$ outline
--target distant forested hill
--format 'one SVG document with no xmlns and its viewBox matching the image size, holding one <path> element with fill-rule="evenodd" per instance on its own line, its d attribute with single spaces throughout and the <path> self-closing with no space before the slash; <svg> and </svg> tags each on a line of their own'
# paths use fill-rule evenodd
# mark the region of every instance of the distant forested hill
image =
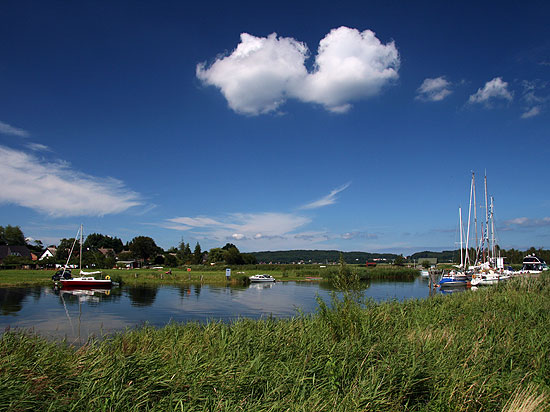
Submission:
<svg viewBox="0 0 550 412">
<path fill-rule="evenodd" d="M 424 258 L 437 258 L 439 262 L 451 262 L 454 260 L 456 261 L 457 256 L 460 256 L 460 252 L 455 250 L 456 251 L 444 251 L 440 252 L 424 251 L 415 253 L 410 256 L 409 260 L 413 260 L 418 261 Z"/>
<path fill-rule="evenodd" d="M 256 257 L 258 262 L 267 263 L 279 263 L 283 264 L 303 262 L 306 263 L 325 263 L 338 262 L 341 252 L 346 263 L 351 264 L 359 263 L 364 264 L 368 261 L 372 261 L 375 259 L 386 259 L 391 263 L 398 255 L 387 253 L 382 254 L 378 253 L 356 252 L 342 252 L 335 250 L 290 250 L 288 251 L 270 251 L 252 252 L 251 254 Z"/>
</svg>

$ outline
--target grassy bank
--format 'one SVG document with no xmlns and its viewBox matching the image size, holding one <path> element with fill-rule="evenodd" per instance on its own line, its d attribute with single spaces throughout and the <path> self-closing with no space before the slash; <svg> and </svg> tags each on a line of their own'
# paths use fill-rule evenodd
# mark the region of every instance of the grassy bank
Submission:
<svg viewBox="0 0 550 412">
<path fill-rule="evenodd" d="M 103 276 L 109 275 L 112 279 L 127 284 L 135 285 L 150 284 L 178 284 L 195 283 L 226 284 L 225 266 L 219 266 L 194 265 L 184 268 L 142 269 L 125 270 L 111 269 L 102 270 Z M 325 279 L 331 279 L 338 274 L 338 266 L 329 266 L 321 268 L 317 265 L 245 265 L 232 267 L 232 283 L 242 283 L 246 277 L 261 273 L 268 273 L 274 276 L 279 281 L 300 281 L 310 277 L 321 277 Z M 0 286 L 23 286 L 51 284 L 51 276 L 56 272 L 52 270 L 0 270 Z M 346 267 L 356 273 L 361 280 L 385 279 L 404 280 L 411 280 L 419 274 L 418 270 L 393 266 L 380 266 L 373 268 L 366 268 L 362 266 L 347 265 Z M 74 270 L 75 274 L 79 270 Z M 170 274 L 165 273 L 170 270 Z"/>
<path fill-rule="evenodd" d="M 550 281 L 546 275 L 537 279 L 518 279 L 506 285 L 424 300 L 376 304 L 370 301 L 359 307 L 352 299 L 321 303 L 318 314 L 286 320 L 242 320 L 232 324 L 172 324 L 160 329 L 146 327 L 130 331 L 78 348 L 47 342 L 39 337 L 7 332 L 0 341 L 0 410 L 101 410 L 124 411 L 151 410 L 290 411 L 394 411 L 405 410 L 440 411 L 547 410 L 550 396 Z M 528 409 L 526 404 L 538 405 L 540 409 Z"/>
</svg>

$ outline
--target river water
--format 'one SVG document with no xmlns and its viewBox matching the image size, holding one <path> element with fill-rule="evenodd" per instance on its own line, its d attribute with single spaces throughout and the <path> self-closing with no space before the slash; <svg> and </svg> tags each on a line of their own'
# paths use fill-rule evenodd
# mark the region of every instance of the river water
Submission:
<svg viewBox="0 0 550 412">
<path fill-rule="evenodd" d="M 171 321 L 182 322 L 196 321 L 205 322 L 212 320 L 230 321 L 243 317 L 250 318 L 273 317 L 282 318 L 315 312 L 318 306 L 316 297 L 330 302 L 331 288 L 327 283 L 307 282 L 278 282 L 276 283 L 252 284 L 245 287 L 202 285 L 143 287 L 122 286 L 109 291 L 101 290 L 57 290 L 52 287 L 0 288 L 0 331 L 16 328 L 34 331 L 50 339 L 65 339 L 70 343 L 81 343 L 91 336 L 100 338 L 106 334 L 123 330 L 147 323 L 159 327 Z M 419 277 L 413 282 L 393 281 L 374 281 L 364 284 L 364 296 L 379 301 L 396 299 L 400 301 L 413 298 L 426 298 L 431 294 L 427 281 Z"/>
</svg>

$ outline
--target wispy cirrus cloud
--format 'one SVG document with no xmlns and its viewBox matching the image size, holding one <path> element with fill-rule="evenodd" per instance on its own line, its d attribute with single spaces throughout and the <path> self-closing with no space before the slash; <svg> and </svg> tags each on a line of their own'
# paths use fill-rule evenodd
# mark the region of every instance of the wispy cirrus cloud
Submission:
<svg viewBox="0 0 550 412">
<path fill-rule="evenodd" d="M 23 137 L 27 137 L 31 134 L 25 130 L 18 128 L 17 128 L 6 123 L 0 121 L 0 134 L 12 135 L 17 136 Z"/>
<path fill-rule="evenodd" d="M 47 146 L 39 143 L 35 143 L 31 142 L 26 145 L 28 149 L 29 149 L 36 152 L 41 152 L 39 151 L 45 152 L 49 152 L 53 151 Z"/>
<path fill-rule="evenodd" d="M 377 234 L 361 231 L 355 231 L 351 232 L 342 233 L 341 238 L 345 240 L 368 239 L 377 239 L 378 235 Z"/>
<path fill-rule="evenodd" d="M 423 82 L 421 86 L 417 90 L 416 100 L 429 101 L 433 102 L 442 100 L 452 93 L 450 87 L 453 85 L 443 76 L 436 78 L 426 78 Z"/>
<path fill-rule="evenodd" d="M 310 218 L 291 213 L 263 212 L 265 213 L 234 213 L 215 218 L 203 216 L 193 217 L 177 217 L 168 219 L 160 225 L 164 228 L 183 231 L 190 231 L 202 238 L 213 239 L 220 242 L 224 242 L 236 240 L 243 242 L 252 242 L 256 245 L 267 244 L 273 244 L 274 239 L 283 242 L 294 238 L 300 234 L 297 230 L 311 222 Z"/>
<path fill-rule="evenodd" d="M 138 194 L 126 188 L 120 180 L 109 178 L 100 178 L 79 172 L 63 161 L 49 162 L 32 154 L 2 146 L 0 147 L 0 203 L 14 204 L 32 209 L 53 216 L 74 216 L 83 215 L 98 216 L 122 212 L 130 208 L 141 204 L 140 198 Z"/>
<path fill-rule="evenodd" d="M 249 115 L 257 115 L 275 111 L 288 99 L 293 98 L 301 101 L 322 105 L 328 110 L 339 114 L 350 109 L 352 102 L 370 97 L 378 94 L 384 86 L 397 79 L 400 60 L 398 52 L 393 41 L 384 45 L 371 30 L 362 31 L 346 27 L 335 28 L 320 41 L 313 70 L 309 73 L 305 63 L 309 56 L 308 46 L 294 38 L 278 37 L 275 32 L 267 37 L 257 37 L 247 33 L 242 33 L 240 42 L 234 51 L 228 56 L 219 57 L 209 66 L 205 63 L 197 64 L 196 75 L 204 84 L 218 87 L 226 99 L 231 109 L 238 113 Z"/>
<path fill-rule="evenodd" d="M 308 209 L 314 209 L 334 204 L 337 200 L 337 194 L 348 188 L 352 184 L 349 182 L 344 185 L 333 190 L 327 195 L 317 200 L 300 207 L 299 209 L 305 210 Z"/>
<path fill-rule="evenodd" d="M 522 100 L 524 104 L 524 111 L 521 116 L 522 119 L 526 119 L 535 117 L 542 113 L 543 109 L 550 98 L 548 95 L 547 88 L 548 83 L 537 80 L 533 81 L 522 81 L 523 91 Z"/>
<path fill-rule="evenodd" d="M 487 107 L 491 107 L 494 101 L 504 100 L 511 102 L 513 99 L 513 93 L 509 91 L 507 82 L 503 81 L 501 77 L 496 77 L 486 83 L 483 87 L 478 89 L 477 92 L 469 97 L 468 103 L 473 104 L 483 104 Z"/>
</svg>

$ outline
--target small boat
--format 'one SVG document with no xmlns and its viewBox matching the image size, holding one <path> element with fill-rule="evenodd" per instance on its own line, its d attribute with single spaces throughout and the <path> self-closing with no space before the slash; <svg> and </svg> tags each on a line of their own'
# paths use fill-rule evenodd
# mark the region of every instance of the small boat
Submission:
<svg viewBox="0 0 550 412">
<path fill-rule="evenodd" d="M 78 288 L 84 287 L 103 288 L 108 288 L 112 287 L 112 282 L 108 275 L 105 279 L 97 279 L 93 277 L 89 276 L 81 276 L 83 277 L 78 277 L 67 279 L 60 279 L 59 281 L 63 287 L 63 288 L 67 287 Z"/>
<path fill-rule="evenodd" d="M 422 269 L 420 274 L 422 278 L 429 278 L 430 275 L 428 270 L 424 269 Z"/>
<path fill-rule="evenodd" d="M 80 270 L 80 276 L 73 278 L 68 264 L 70 259 L 79 234 L 80 232 L 80 263 L 79 267 L 82 268 L 82 246 L 83 242 L 82 225 L 81 225 L 78 232 L 64 267 L 57 272 L 52 276 L 52 280 L 61 283 L 62 287 L 83 288 L 81 287 L 100 288 L 112 288 L 112 281 L 108 275 L 103 279 L 97 279 L 90 275 L 100 274 L 100 271 L 92 272 L 85 272 Z"/>
<path fill-rule="evenodd" d="M 252 282 L 275 282 L 275 278 L 273 276 L 265 274 L 259 274 L 251 276 L 250 275 L 249 280 Z"/>
<path fill-rule="evenodd" d="M 469 281 L 468 277 L 465 273 L 452 271 L 448 274 L 442 276 L 439 282 L 439 287 L 443 287 L 467 286 Z"/>
</svg>

